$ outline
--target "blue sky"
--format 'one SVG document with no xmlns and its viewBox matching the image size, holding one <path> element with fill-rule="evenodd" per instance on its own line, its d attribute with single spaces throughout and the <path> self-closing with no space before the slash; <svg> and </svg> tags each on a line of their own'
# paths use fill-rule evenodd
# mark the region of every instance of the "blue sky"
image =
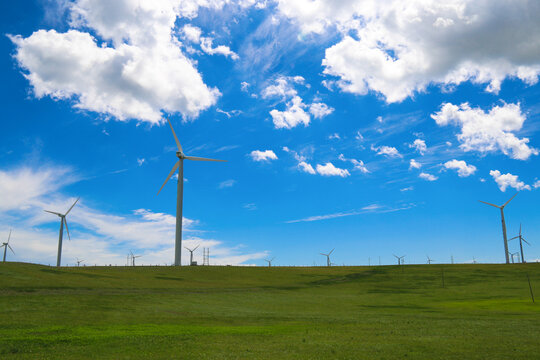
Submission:
<svg viewBox="0 0 540 360">
<path fill-rule="evenodd" d="M 406 255 L 405 263 L 426 263 L 426 254 L 437 262 L 449 262 L 452 254 L 456 262 L 504 262 L 499 212 L 477 200 L 501 204 L 521 190 L 505 211 L 509 236 L 516 236 L 520 222 L 531 247 L 524 248 L 527 261 L 539 260 L 540 217 L 536 208 L 540 198 L 538 171 L 540 119 L 540 47 L 538 43 L 540 6 L 529 1 L 414 1 L 410 2 L 334 1 L 163 1 L 158 8 L 152 1 L 46 0 L 0 4 L 0 50 L 2 115 L 0 123 L 0 236 L 5 237 L 13 228 L 11 260 L 55 263 L 59 220 L 41 210 L 65 211 L 79 195 L 81 199 L 68 218 L 72 240 L 64 243 L 63 264 L 74 264 L 77 257 L 91 264 L 124 264 L 128 251 L 143 255 L 138 261 L 145 264 L 170 264 L 173 260 L 176 185 L 171 180 L 159 196 L 155 196 L 176 160 L 174 141 L 165 119 L 170 117 L 187 155 L 226 159 L 227 163 L 186 162 L 184 172 L 185 246 L 210 247 L 211 264 L 265 264 L 264 259 L 274 257 L 276 265 L 323 265 L 327 259 L 318 254 L 336 248 L 331 261 L 340 264 L 395 263 L 393 255 Z M 509 244 L 511 252 L 519 251 L 515 240 Z M 202 251 L 196 251 L 195 259 L 202 262 Z"/>
</svg>

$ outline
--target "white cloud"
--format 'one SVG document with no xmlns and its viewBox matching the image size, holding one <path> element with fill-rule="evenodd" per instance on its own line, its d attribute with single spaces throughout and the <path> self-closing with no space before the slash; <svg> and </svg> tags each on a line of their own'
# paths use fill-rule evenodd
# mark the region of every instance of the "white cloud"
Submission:
<svg viewBox="0 0 540 360">
<path fill-rule="evenodd" d="M 431 174 L 422 172 L 422 173 L 419 174 L 419 177 L 425 180 L 430 181 L 434 181 L 438 179 L 439 178 Z"/>
<path fill-rule="evenodd" d="M 145 162 L 146 161 L 145 158 L 137 158 L 137 162 L 139 167 L 143 165 Z"/>
<path fill-rule="evenodd" d="M 509 173 L 505 174 L 501 174 L 500 170 L 490 170 L 490 174 L 493 178 L 502 192 L 505 192 L 508 187 L 512 187 L 519 191 L 520 190 L 531 190 L 530 186 L 519 180 L 517 175 L 513 175 Z"/>
<path fill-rule="evenodd" d="M 422 166 L 422 164 L 418 162 L 414 159 L 411 159 L 410 162 L 409 169 L 420 169 Z"/>
<path fill-rule="evenodd" d="M 410 204 L 403 206 L 394 208 L 377 204 L 372 204 L 363 207 L 359 210 L 356 210 L 323 215 L 311 216 L 306 218 L 286 221 L 288 223 L 308 222 L 325 220 L 343 217 L 359 215 L 369 213 L 386 213 L 400 211 L 409 209 L 414 206 Z"/>
<path fill-rule="evenodd" d="M 14 56 L 32 87 L 34 95 L 38 98 L 48 96 L 57 100 L 71 100 L 76 108 L 92 111 L 114 117 L 119 120 L 134 119 L 156 123 L 160 122 L 162 111 L 181 114 L 187 118 L 195 118 L 202 111 L 215 104 L 220 93 L 217 89 L 208 87 L 203 81 L 193 62 L 184 55 L 173 35 L 174 25 L 178 15 L 192 14 L 199 6 L 192 2 L 181 3 L 177 1 L 155 2 L 88 0 L 78 0 L 71 5 L 71 29 L 62 34 L 54 30 L 39 30 L 25 38 L 19 35 L 10 37 L 17 48 Z M 86 29 L 99 36 L 99 40 L 92 36 Z M 110 46 L 100 40 L 111 41 Z"/>
<path fill-rule="evenodd" d="M 427 150 L 427 147 L 425 141 L 420 139 L 416 139 L 413 143 L 408 146 L 411 148 L 413 148 L 422 155 L 424 155 Z"/>
<path fill-rule="evenodd" d="M 278 158 L 275 153 L 271 150 L 259 151 L 261 150 L 255 150 L 250 153 L 251 158 L 255 161 L 267 161 L 274 160 L 278 159 Z"/>
<path fill-rule="evenodd" d="M 535 189 L 540 188 L 540 180 L 536 180 L 534 184 L 533 185 L 533 186 Z"/>
<path fill-rule="evenodd" d="M 376 152 L 378 155 L 382 155 L 386 156 L 390 158 L 401 158 L 402 156 L 399 152 L 395 147 L 385 146 L 376 147 L 373 145 L 371 145 L 371 150 Z"/>
<path fill-rule="evenodd" d="M 313 167 L 309 164 L 304 161 L 300 161 L 302 162 L 299 162 L 298 166 L 302 171 L 310 174 L 314 174 L 316 173 Z"/>
<path fill-rule="evenodd" d="M 314 118 L 322 118 L 330 114 L 335 110 L 323 103 L 312 103 L 309 108 L 309 112 L 312 114 Z"/>
<path fill-rule="evenodd" d="M 338 158 L 343 161 L 350 161 L 354 166 L 354 170 L 357 170 L 363 173 L 370 173 L 370 172 L 362 160 L 352 159 L 344 158 L 346 157 L 342 154 L 340 154 Z"/>
<path fill-rule="evenodd" d="M 281 128 L 290 129 L 299 125 L 309 126 L 311 118 L 310 114 L 315 118 L 322 118 L 332 113 L 334 109 L 321 102 L 313 103 L 309 105 L 305 104 L 295 88 L 293 84 L 304 84 L 305 80 L 302 76 L 289 77 L 285 76 L 279 76 L 272 84 L 265 87 L 261 93 L 262 98 L 266 99 L 276 97 L 281 99 L 281 102 L 286 102 L 286 108 L 284 112 L 276 109 L 271 110 L 270 112 L 275 128 Z M 306 112 L 306 107 L 309 112 Z"/>
<path fill-rule="evenodd" d="M 411 186 L 404 188 L 400 189 L 401 192 L 411 191 L 415 189 L 414 188 L 413 186 Z"/>
<path fill-rule="evenodd" d="M 309 114 L 305 112 L 304 108 L 306 107 L 301 98 L 295 95 L 291 101 L 287 103 L 287 107 L 285 111 L 281 111 L 274 109 L 269 112 L 273 120 L 274 126 L 277 128 L 281 128 L 290 129 L 302 123 L 304 126 L 308 126 L 310 122 L 310 118 Z"/>
<path fill-rule="evenodd" d="M 235 185 L 237 181 L 233 179 L 228 179 L 230 180 L 227 180 L 220 182 L 218 186 L 220 189 L 227 188 L 231 187 Z"/>
<path fill-rule="evenodd" d="M 189 24 L 186 24 L 182 29 L 185 38 L 190 41 L 194 43 L 199 43 L 201 37 L 202 31 L 199 27 L 193 26 Z"/>
<path fill-rule="evenodd" d="M 337 133 L 335 133 L 330 135 L 329 134 L 328 139 L 332 140 L 333 139 L 338 139 L 338 140 L 340 139 L 340 135 Z"/>
<path fill-rule="evenodd" d="M 521 129 L 525 120 L 525 115 L 521 113 L 520 104 L 505 104 L 502 106 L 494 106 L 488 113 L 479 108 L 471 108 L 468 103 L 464 103 L 459 106 L 450 103 L 446 103 L 441 106 L 441 110 L 431 116 L 439 126 L 454 124 L 461 127 L 461 133 L 456 136 L 461 143 L 460 147 L 465 151 L 477 151 L 482 153 L 500 151 L 512 158 L 523 160 L 527 159 L 532 155 L 538 155 L 538 149 L 533 148 L 528 146 L 529 138 L 524 138 L 520 139 L 512 133 Z"/>
<path fill-rule="evenodd" d="M 467 177 L 474 174 L 477 169 L 474 165 L 469 165 L 465 162 L 466 161 L 454 159 L 443 164 L 446 169 L 452 169 L 457 170 L 458 176 L 461 177 Z"/>
<path fill-rule="evenodd" d="M 241 91 L 246 92 L 248 92 L 248 90 L 250 86 L 250 84 L 244 81 L 242 82 L 241 83 Z"/>
<path fill-rule="evenodd" d="M 206 53 L 210 55 L 220 54 L 226 56 L 224 57 L 229 57 L 234 60 L 238 60 L 239 56 L 227 46 L 223 45 L 219 45 L 213 48 L 213 39 L 209 37 L 201 37 L 200 42 L 201 49 Z"/>
<path fill-rule="evenodd" d="M 387 1 L 352 0 L 344 1 L 320 0 L 301 0 L 293 1 L 279 0 L 278 8 L 282 14 L 298 23 L 303 32 L 323 33 L 327 28 L 337 28 L 343 35 L 342 41 L 327 49 L 323 63 L 324 73 L 338 77 L 337 85 L 345 91 L 363 95 L 371 90 L 382 95 L 387 102 L 398 102 L 425 90 L 431 83 L 447 87 L 467 81 L 486 85 L 486 91 L 497 92 L 505 78 L 517 78 L 528 84 L 536 84 L 540 70 L 540 55 L 535 37 L 540 31 L 540 24 L 536 20 L 540 15 L 540 8 L 528 0 L 507 1 L 501 0 L 488 1 L 460 0 L 445 2 L 434 0 L 402 1 L 397 0 Z"/>
<path fill-rule="evenodd" d="M 327 162 L 325 165 L 317 164 L 316 169 L 317 173 L 324 176 L 336 176 L 345 177 L 350 176 L 350 174 L 348 170 L 335 167 L 331 162 Z"/>
</svg>

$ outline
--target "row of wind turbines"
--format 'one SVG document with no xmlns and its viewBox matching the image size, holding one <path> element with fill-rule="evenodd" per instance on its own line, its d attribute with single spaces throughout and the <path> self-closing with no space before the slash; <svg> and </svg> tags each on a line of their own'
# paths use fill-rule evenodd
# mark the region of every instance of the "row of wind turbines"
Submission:
<svg viewBox="0 0 540 360">
<path fill-rule="evenodd" d="M 176 156 L 178 159 L 157 194 L 161 192 L 165 185 L 178 170 L 177 196 L 176 219 L 175 245 L 174 266 L 181 266 L 182 238 L 183 187 L 184 181 L 183 173 L 184 165 L 184 160 L 218 162 L 224 162 L 227 160 L 221 160 L 191 156 L 188 156 L 184 153 L 180 142 L 169 119 L 166 120 L 170 126 L 177 147 Z M 62 246 L 64 227 L 65 226 L 69 241 L 70 239 L 69 229 L 66 217 L 81 198 L 78 198 L 64 214 L 57 212 L 46 210 L 43 211 L 59 216 L 60 218 L 60 225 L 57 258 L 57 266 L 61 266 Z M 501 206 L 483 201 L 480 202 L 500 209 L 506 263 L 510 264 L 510 256 L 512 256 L 512 262 L 516 253 L 510 253 L 508 249 L 508 243 L 505 219 L 504 216 L 504 209 L 517 194 L 517 193 Z M 523 242 L 530 245 L 522 236 L 520 223 L 520 231 L 518 236 L 514 237 L 509 240 L 519 239 L 521 258 L 521 262 L 525 262 L 523 251 Z M 4 243 L 0 247 L 4 247 L 4 255 L 3 260 L 5 263 L 7 248 L 14 252 L 9 243 L 11 236 L 11 229 L 8 238 L 8 242 Z M 142 255 L 135 256 L 131 251 L 126 261 L 134 266 L 136 258 Z M 331 266 L 330 256 L 334 250 L 333 248 L 328 254 L 322 253 L 319 254 L 327 257 L 327 266 Z M 190 265 L 194 265 L 193 258 L 193 253 L 198 247 L 192 249 L 186 248 L 190 253 Z M 398 261 L 398 265 L 402 265 L 404 256 L 399 257 L 394 255 Z M 274 259 L 265 259 L 269 267 Z M 428 263 L 433 262 L 428 256 Z M 78 265 L 83 261 L 77 260 Z"/>
</svg>

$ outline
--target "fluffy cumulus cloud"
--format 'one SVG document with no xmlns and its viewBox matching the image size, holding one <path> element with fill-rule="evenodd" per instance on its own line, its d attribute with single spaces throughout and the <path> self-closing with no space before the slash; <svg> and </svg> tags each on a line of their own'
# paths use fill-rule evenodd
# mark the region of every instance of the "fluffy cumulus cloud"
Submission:
<svg viewBox="0 0 540 360">
<path fill-rule="evenodd" d="M 382 146 L 378 147 L 371 145 L 371 150 L 376 152 L 378 155 L 382 155 L 391 158 L 401 158 L 402 156 L 399 152 L 395 147 L 386 146 Z"/>
<path fill-rule="evenodd" d="M 540 31 L 540 6 L 537 2 L 525 0 L 510 1 L 500 0 L 489 1 L 457 0 L 443 2 L 435 0 L 398 1 L 350 0 L 343 1 L 321 0 L 303 0 L 293 1 L 279 0 L 278 8 L 283 15 L 298 23 L 303 32 L 321 33 L 330 28 L 339 30 L 344 35 L 339 42 L 327 49 L 323 62 L 324 73 L 337 77 L 337 85 L 345 91 L 357 94 L 365 94 L 371 91 L 381 95 L 387 102 L 398 102 L 425 90 L 429 84 L 437 84 L 448 87 L 467 81 L 485 85 L 487 91 L 498 92 L 502 81 L 507 78 L 517 78 L 529 85 L 536 83 L 540 72 L 540 53 L 538 49 L 537 35 Z"/>
<path fill-rule="evenodd" d="M 250 153 L 250 157 L 255 161 L 259 162 L 264 161 L 277 160 L 278 158 L 276 154 L 271 150 L 259 151 L 261 150 L 255 150 Z"/>
<path fill-rule="evenodd" d="M 202 51 L 207 54 L 212 55 L 218 54 L 227 57 L 229 57 L 234 60 L 238 60 L 239 56 L 227 46 L 223 45 L 213 46 L 214 39 L 211 37 L 201 36 L 203 31 L 199 28 L 190 24 L 186 24 L 182 29 L 183 38 L 193 43 L 199 44 Z"/>
<path fill-rule="evenodd" d="M 418 162 L 414 159 L 412 159 L 410 160 L 409 169 L 420 169 L 422 166 L 422 164 Z"/>
<path fill-rule="evenodd" d="M 524 182 L 519 180 L 518 176 L 509 173 L 503 174 L 498 170 L 490 170 L 490 174 L 493 178 L 502 192 L 505 192 L 508 187 L 511 187 L 517 190 L 531 190 L 530 185 L 526 185 Z"/>
<path fill-rule="evenodd" d="M 460 143 L 460 147 L 465 151 L 477 151 L 482 153 L 500 151 L 514 159 L 526 160 L 532 155 L 538 155 L 538 149 L 528 146 L 529 138 L 518 138 L 513 132 L 519 131 L 522 127 L 525 120 L 525 115 L 521 112 L 520 104 L 505 104 L 501 106 L 495 106 L 487 112 L 479 108 L 472 108 L 468 103 L 464 103 L 458 106 L 450 103 L 446 103 L 441 106 L 441 110 L 431 115 L 439 126 L 454 125 L 461 127 L 461 132 L 457 136 Z"/>
<path fill-rule="evenodd" d="M 312 174 L 316 174 L 316 172 L 311 164 L 308 163 L 304 161 L 300 161 L 298 164 L 298 168 L 302 171 L 314 175 Z"/>
<path fill-rule="evenodd" d="M 309 126 L 311 119 L 311 115 L 314 118 L 322 118 L 332 113 L 335 110 L 322 102 L 314 102 L 309 105 L 304 103 L 304 101 L 298 94 L 295 85 L 305 85 L 305 79 L 300 76 L 289 77 L 285 76 L 279 76 L 274 82 L 263 89 L 261 95 L 263 99 L 278 98 L 280 102 L 285 103 L 285 110 L 281 111 L 276 109 L 271 110 L 270 112 L 275 128 L 282 129 L 291 129 L 301 124 L 305 126 Z"/>
<path fill-rule="evenodd" d="M 174 236 L 176 219 L 173 215 L 144 209 L 137 209 L 127 214 L 116 214 L 100 210 L 87 204 L 86 198 L 82 198 L 68 215 L 69 228 L 72 241 L 64 243 L 63 248 L 62 264 L 74 264 L 76 257 L 84 258 L 86 264 L 125 264 L 127 252 L 131 250 L 143 256 L 137 260 L 139 264 L 170 264 L 174 256 Z M 50 264 L 55 264 L 58 236 L 57 224 L 59 220 L 57 216 L 44 212 L 43 209 L 60 212 L 64 212 L 69 209 L 76 199 L 63 193 L 62 189 L 65 185 L 72 184 L 79 179 L 70 169 L 53 166 L 44 166 L 40 168 L 23 167 L 8 169 L 0 169 L 0 234 L 13 228 L 12 244 L 16 252 L 12 260 Z M 197 228 L 199 221 L 183 218 L 185 234 L 184 244 L 189 247 L 199 245 L 212 248 L 213 263 L 222 264 L 237 264 L 264 257 L 266 252 L 244 253 L 227 246 L 219 240 L 202 238 L 196 234 L 203 232 Z M 188 254 L 183 253 L 183 263 L 188 262 Z"/>
<path fill-rule="evenodd" d="M 420 178 L 425 180 L 428 181 L 435 181 L 439 178 L 438 177 L 428 173 L 421 172 L 419 175 Z"/>
<path fill-rule="evenodd" d="M 473 165 L 470 165 L 465 162 L 466 161 L 453 159 L 444 163 L 444 167 L 447 169 L 452 169 L 457 171 L 459 177 L 467 177 L 472 175 L 476 172 L 477 168 Z"/>
<path fill-rule="evenodd" d="M 370 173 L 369 169 L 366 167 L 365 163 L 361 160 L 354 159 L 350 159 L 346 158 L 343 154 L 340 154 L 339 157 L 340 160 L 344 161 L 348 161 L 352 163 L 354 167 L 354 170 L 357 170 L 365 174 Z"/>
<path fill-rule="evenodd" d="M 421 139 L 415 139 L 413 143 L 409 145 L 410 148 L 414 148 L 416 151 L 422 155 L 424 155 L 427 150 L 427 147 L 425 141 Z"/>
<path fill-rule="evenodd" d="M 122 0 L 115 1 L 95 0 L 77 0 L 70 7 L 71 29 L 62 34 L 54 30 L 38 30 L 26 38 L 19 35 L 9 37 L 16 46 L 15 57 L 32 87 L 34 95 L 39 98 L 49 96 L 55 99 L 70 99 L 76 108 L 92 111 L 114 117 L 119 120 L 134 119 L 156 123 L 160 121 L 163 112 L 182 114 L 186 118 L 194 118 L 202 111 L 215 104 L 221 92 L 205 84 L 194 63 L 183 54 L 173 32 L 177 18 L 194 16 L 199 6 L 220 7 L 224 2 L 217 1 L 206 2 L 170 0 L 157 2 Z M 193 27 L 189 33 L 190 38 L 202 38 Z M 212 48 L 210 43 L 212 51 L 219 52 L 220 47 Z"/>
<path fill-rule="evenodd" d="M 327 163 L 323 165 L 319 164 L 316 167 L 317 173 L 324 176 L 334 176 L 345 177 L 350 176 L 350 174 L 348 170 L 335 167 L 331 162 L 327 162 Z"/>
</svg>

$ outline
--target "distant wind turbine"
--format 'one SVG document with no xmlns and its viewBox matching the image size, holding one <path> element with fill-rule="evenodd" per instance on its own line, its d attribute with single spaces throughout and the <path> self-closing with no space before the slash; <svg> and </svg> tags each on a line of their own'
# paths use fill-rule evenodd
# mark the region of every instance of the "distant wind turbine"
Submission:
<svg viewBox="0 0 540 360">
<path fill-rule="evenodd" d="M 190 253 L 190 266 L 193 265 L 193 252 L 201 245 L 197 245 L 194 249 L 190 249 L 186 247 L 184 248 L 187 249 Z"/>
<path fill-rule="evenodd" d="M 428 260 L 427 261 L 428 264 L 432 264 L 430 263 L 435 260 L 431 259 L 428 255 L 426 255 Z"/>
<path fill-rule="evenodd" d="M 398 262 L 398 265 L 402 265 L 403 260 L 405 256 L 406 255 L 401 256 L 397 256 L 393 254 L 393 256 L 397 258 Z"/>
<path fill-rule="evenodd" d="M 57 266 L 58 268 L 61 264 L 62 242 L 63 236 L 63 227 L 65 223 L 67 234 L 68 234 L 68 238 L 70 241 L 70 238 L 68 226 L 67 222 L 66 217 L 79 200 L 81 198 L 79 197 L 68 210 L 65 214 L 63 214 L 56 212 L 45 210 L 43 211 L 54 214 L 60 217 L 61 221 L 59 235 L 58 251 L 57 258 Z"/>
<path fill-rule="evenodd" d="M 4 262 L 6 262 L 6 258 L 7 248 L 9 247 L 13 254 L 15 254 L 13 250 L 9 244 L 10 239 L 12 231 L 10 228 L 10 230 L 7 242 L 2 243 L 2 245 L 0 247 L 4 247 L 3 263 Z"/>
<path fill-rule="evenodd" d="M 502 230 L 503 234 L 504 246 L 506 260 L 506 264 L 509 264 L 509 259 L 508 244 L 506 228 L 505 220 L 504 215 L 504 208 L 518 193 L 518 192 L 512 196 L 508 201 L 501 206 L 495 205 L 487 202 L 481 201 L 479 201 L 483 203 L 500 209 L 501 214 Z"/>
<path fill-rule="evenodd" d="M 131 254 L 132 266 L 135 266 L 135 259 L 142 256 L 143 255 L 139 255 L 135 256 L 131 250 L 130 252 Z"/>
<path fill-rule="evenodd" d="M 182 232 L 182 215 L 183 193 L 183 164 L 184 160 L 205 161 L 224 162 L 227 160 L 220 160 L 197 157 L 187 156 L 184 154 L 180 143 L 169 119 L 167 119 L 172 131 L 178 150 L 176 153 L 178 160 L 158 192 L 159 195 L 164 186 L 175 172 L 178 168 L 177 200 L 176 223 L 175 250 L 175 257 L 174 266 L 181 266 Z"/>
<path fill-rule="evenodd" d="M 80 264 L 81 263 L 85 261 L 81 259 L 79 259 L 77 258 L 77 265 L 79 268 Z"/>
<path fill-rule="evenodd" d="M 519 239 L 521 256 L 521 262 L 523 263 L 527 262 L 524 259 L 523 249 L 522 242 L 524 242 L 530 246 L 530 243 L 527 242 L 522 235 L 521 227 L 521 223 L 520 226 L 519 235 L 514 237 L 509 240 Z"/>
<path fill-rule="evenodd" d="M 519 252 L 514 252 L 516 253 L 510 253 L 512 264 L 516 263 L 514 261 L 514 256 L 517 256 L 518 260 L 519 263 Z"/>
<path fill-rule="evenodd" d="M 331 265 L 330 257 L 331 253 L 335 250 L 335 248 L 331 250 L 328 254 L 321 253 L 319 254 L 327 257 L 327 266 L 330 267 Z"/>
<path fill-rule="evenodd" d="M 271 267 L 272 266 L 272 262 L 275 258 L 274 256 L 273 258 L 269 260 L 265 259 L 265 260 L 268 264 L 268 267 Z"/>
</svg>

